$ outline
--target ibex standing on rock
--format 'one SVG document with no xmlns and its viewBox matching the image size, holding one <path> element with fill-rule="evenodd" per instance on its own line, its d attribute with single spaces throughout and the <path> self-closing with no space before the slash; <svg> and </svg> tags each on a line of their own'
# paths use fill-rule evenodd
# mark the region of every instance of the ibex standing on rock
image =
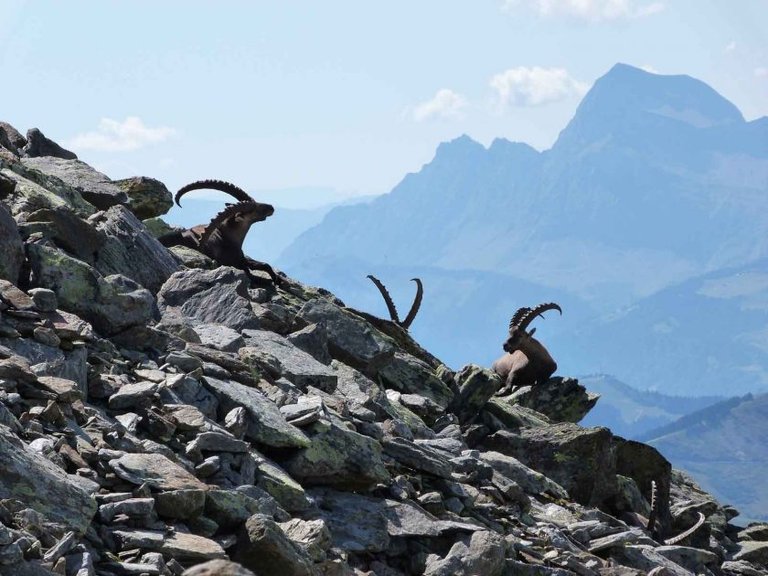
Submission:
<svg viewBox="0 0 768 576">
<path fill-rule="evenodd" d="M 525 307 L 517 310 L 511 320 L 509 326 L 509 336 L 504 343 L 503 347 L 505 354 L 493 363 L 492 368 L 503 380 L 504 384 L 498 393 L 506 393 L 514 387 L 532 385 L 546 381 L 557 370 L 557 365 L 546 349 L 537 339 L 533 338 L 535 328 L 529 332 L 525 331 L 535 317 L 548 310 L 558 310 L 562 315 L 562 309 L 556 303 L 545 303 L 532 308 Z"/>
<path fill-rule="evenodd" d="M 204 180 L 194 182 L 181 188 L 175 195 L 175 203 L 180 206 L 180 198 L 189 191 L 201 189 L 212 189 L 225 192 L 239 201 L 234 204 L 230 204 L 206 225 L 200 225 L 184 230 L 167 234 L 159 238 L 160 242 L 167 247 L 176 246 L 185 246 L 200 251 L 221 265 L 237 267 L 245 271 L 251 281 L 256 284 L 263 284 L 267 281 L 254 275 L 252 269 L 264 271 L 270 276 L 273 284 L 277 287 L 279 279 L 271 266 L 263 262 L 255 261 L 244 254 L 242 244 L 252 224 L 264 220 L 273 214 L 274 210 L 272 205 L 257 202 L 242 189 L 230 183 L 217 180 Z"/>
</svg>

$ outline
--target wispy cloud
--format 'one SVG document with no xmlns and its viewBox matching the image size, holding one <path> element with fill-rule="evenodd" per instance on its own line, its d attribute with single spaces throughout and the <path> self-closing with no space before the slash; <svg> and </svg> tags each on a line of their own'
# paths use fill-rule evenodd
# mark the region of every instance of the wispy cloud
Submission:
<svg viewBox="0 0 768 576">
<path fill-rule="evenodd" d="M 146 126 L 139 117 L 131 116 L 122 121 L 103 117 L 99 122 L 98 128 L 94 131 L 78 134 L 67 142 L 68 147 L 81 150 L 118 151 L 130 151 L 139 149 L 148 145 L 163 142 L 176 133 L 174 129 L 164 126 L 154 128 Z"/>
<path fill-rule="evenodd" d="M 412 118 L 419 122 L 434 118 L 457 118 L 461 117 L 462 110 L 466 107 L 467 101 L 463 96 L 449 89 L 441 89 L 429 100 L 421 103 L 415 106 L 412 111 Z"/>
<path fill-rule="evenodd" d="M 726 53 L 733 53 L 737 48 L 737 44 L 735 40 L 734 40 L 730 42 L 725 46 L 724 51 Z"/>
<path fill-rule="evenodd" d="M 583 95 L 589 88 L 588 84 L 572 78 L 564 68 L 518 67 L 507 70 L 492 77 L 489 85 L 496 91 L 499 107 L 514 106 L 537 106 L 565 99 L 570 97 Z"/>
<path fill-rule="evenodd" d="M 754 69 L 754 76 L 758 78 L 768 78 L 768 68 L 764 67 L 758 67 Z"/>
<path fill-rule="evenodd" d="M 503 0 L 503 7 L 505 11 L 517 10 L 521 6 L 533 10 L 543 17 L 558 17 L 567 16 L 595 22 L 620 19 L 628 19 L 645 17 L 662 12 L 665 8 L 665 4 L 659 1 L 651 2 L 638 2 L 634 0 Z"/>
<path fill-rule="evenodd" d="M 659 72 L 656 68 L 649 64 L 645 64 L 645 65 L 640 66 L 641 69 L 649 73 L 654 74 L 659 74 Z"/>
</svg>

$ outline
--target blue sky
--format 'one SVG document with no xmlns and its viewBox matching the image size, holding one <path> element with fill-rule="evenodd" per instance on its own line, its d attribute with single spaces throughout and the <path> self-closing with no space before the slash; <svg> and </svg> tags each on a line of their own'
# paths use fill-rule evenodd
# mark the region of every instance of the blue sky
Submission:
<svg viewBox="0 0 768 576">
<path fill-rule="evenodd" d="M 540 149 L 548 148 L 573 114 L 586 89 L 618 61 L 666 74 L 687 74 L 703 80 L 737 105 L 748 119 L 768 115 L 768 0 L 669 0 L 427 0 L 378 3 L 345 1 L 239 2 L 164 1 L 110 2 L 0 0 L 0 66 L 3 76 L 0 118 L 23 132 L 34 126 L 113 178 L 142 175 L 159 178 L 173 190 L 197 178 L 226 178 L 252 191 L 300 190 L 320 201 L 345 196 L 384 193 L 431 158 L 438 143 L 465 133 L 487 145 L 496 137 L 526 142 Z"/>
</svg>

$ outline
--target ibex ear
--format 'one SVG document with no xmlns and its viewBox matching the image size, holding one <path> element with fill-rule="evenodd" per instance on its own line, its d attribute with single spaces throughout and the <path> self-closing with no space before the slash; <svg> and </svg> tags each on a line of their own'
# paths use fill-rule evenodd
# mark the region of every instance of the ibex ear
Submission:
<svg viewBox="0 0 768 576">
<path fill-rule="evenodd" d="M 531 332 L 528 332 L 528 336 L 530 337 L 533 336 L 536 331 L 536 330 L 535 326 L 534 328 L 529 331 Z"/>
</svg>

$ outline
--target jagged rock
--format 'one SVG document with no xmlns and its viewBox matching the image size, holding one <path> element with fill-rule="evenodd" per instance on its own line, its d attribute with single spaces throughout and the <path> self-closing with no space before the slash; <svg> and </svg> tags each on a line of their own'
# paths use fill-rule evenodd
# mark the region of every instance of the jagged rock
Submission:
<svg viewBox="0 0 768 576">
<path fill-rule="evenodd" d="M 544 474 L 566 489 L 572 499 L 586 505 L 600 505 L 617 492 L 615 456 L 611 442 L 612 436 L 606 428 L 582 428 L 572 423 L 560 423 L 545 428 L 521 429 L 517 433 L 502 430 L 488 437 L 484 442 L 485 449 L 493 449 L 516 458 L 528 466 Z"/>
<path fill-rule="evenodd" d="M 373 553 L 385 551 L 389 546 L 390 539 L 387 527 L 387 522 L 384 511 L 385 507 L 383 501 L 379 499 L 357 494 L 323 489 L 316 489 L 309 491 L 312 498 L 317 501 L 320 515 L 330 530 L 333 545 L 354 553 L 367 552 Z"/>
<path fill-rule="evenodd" d="M 739 550 L 733 556 L 733 561 L 746 561 L 764 568 L 768 568 L 768 542 L 764 541 L 743 541 L 739 543 Z"/>
<path fill-rule="evenodd" d="M 555 422 L 579 422 L 594 406 L 600 397 L 599 394 L 590 393 L 573 378 L 553 377 L 543 383 L 532 386 L 526 386 L 518 388 L 511 394 L 502 399 L 511 404 L 519 404 L 543 414 Z"/>
<path fill-rule="evenodd" d="M 80 161 L 75 159 L 65 159 L 48 156 L 42 157 L 28 157 L 21 160 L 22 164 L 28 169 L 37 170 L 47 175 L 56 177 L 65 184 L 78 192 L 88 202 L 100 210 L 105 210 L 117 204 L 125 204 L 127 200 L 127 195 L 106 176 Z"/>
<path fill-rule="evenodd" d="M 206 490 L 198 489 L 185 489 L 181 490 L 171 490 L 157 493 L 154 497 L 155 508 L 161 517 L 176 519 L 188 519 L 198 517 L 202 512 L 206 504 L 208 498 Z"/>
<path fill-rule="evenodd" d="M 556 498 L 567 498 L 568 494 L 564 488 L 544 475 L 530 468 L 515 458 L 496 451 L 484 451 L 480 455 L 481 460 L 489 465 L 498 473 L 513 481 L 527 492 L 534 495 L 547 494 Z"/>
<path fill-rule="evenodd" d="M 225 560 L 212 560 L 202 564 L 189 568 L 183 572 L 182 576 L 256 576 L 253 572 L 242 566 L 233 562 Z"/>
<path fill-rule="evenodd" d="M 741 540 L 768 541 L 768 523 L 761 523 L 757 524 L 751 524 L 749 525 L 738 533 L 738 539 Z"/>
<path fill-rule="evenodd" d="M 332 364 L 332 358 L 328 349 L 328 339 L 327 332 L 323 324 L 312 324 L 302 329 L 289 334 L 287 338 L 293 345 L 307 353 L 323 364 L 328 365 Z"/>
<path fill-rule="evenodd" d="M 718 556 L 713 552 L 706 550 L 683 546 L 661 546 L 654 549 L 655 551 L 673 562 L 694 573 L 699 574 L 716 566 L 719 560 Z"/>
<path fill-rule="evenodd" d="M 287 576 L 310 576 L 312 572 L 311 561 L 304 551 L 300 550 L 284 533 L 276 523 L 265 515 L 257 514 L 247 520 L 238 538 L 238 547 L 234 558 L 246 567 L 254 570 L 260 574 L 283 574 Z"/>
<path fill-rule="evenodd" d="M 281 414 L 277 406 L 258 391 L 245 385 L 230 381 L 225 381 L 210 377 L 206 377 L 205 382 L 207 387 L 219 398 L 219 410 L 222 416 L 231 409 L 241 406 L 247 411 L 248 418 L 247 437 L 258 443 L 278 448 L 295 447 L 302 448 L 310 445 L 310 440 L 302 431 L 288 423 Z"/>
<path fill-rule="evenodd" d="M 27 140 L 11 125 L 5 122 L 0 122 L 0 145 L 10 151 L 19 156 L 21 149 L 27 144 Z"/>
<path fill-rule="evenodd" d="M 329 349 L 333 357 L 369 375 L 375 375 L 378 371 L 396 352 L 392 341 L 361 318 L 325 299 L 315 299 L 306 303 L 298 313 L 298 317 L 310 323 L 322 323 L 326 327 Z"/>
<path fill-rule="evenodd" d="M 518 429 L 522 427 L 543 427 L 549 425 L 551 422 L 548 417 L 543 414 L 529 408 L 515 404 L 510 404 L 503 398 L 496 397 L 489 400 L 484 407 L 483 422 L 487 424 L 495 431 L 508 428 L 511 429 Z M 486 416 L 492 416 L 492 420 Z"/>
<path fill-rule="evenodd" d="M 435 476 L 448 479 L 452 477 L 452 466 L 447 458 L 435 450 L 431 449 L 427 446 L 413 442 L 403 438 L 392 438 L 386 439 L 382 442 L 383 448 L 385 453 L 396 460 L 401 464 L 413 469 L 429 473 Z"/>
<path fill-rule="evenodd" d="M 12 179 L 0 173 L 0 200 L 4 200 L 10 195 L 14 192 L 16 186 L 16 182 Z M 0 164 L 0 168 L 3 166 Z"/>
<path fill-rule="evenodd" d="M 757 568 L 756 566 L 746 561 L 740 560 L 738 561 L 727 561 L 722 563 L 721 568 L 725 574 L 730 575 L 734 574 L 742 576 L 764 576 L 766 572 Z"/>
<path fill-rule="evenodd" d="M 8 280 L 14 284 L 18 282 L 19 275 L 24 258 L 24 253 L 23 244 L 15 221 L 5 207 L 0 203 L 0 252 L 3 256 L 0 260 L 0 279 Z"/>
<path fill-rule="evenodd" d="M 389 477 L 382 460 L 382 446 L 371 438 L 343 428 L 330 421 L 318 421 L 306 428 L 311 441 L 310 445 L 284 461 L 285 469 L 292 477 L 309 486 L 331 486 L 348 489 L 367 489 L 379 482 L 386 481 Z"/>
<path fill-rule="evenodd" d="M 75 212 L 64 205 L 53 208 L 44 208 L 37 210 L 28 216 L 20 229 L 26 238 L 34 235 L 53 242 L 56 246 L 64 250 L 69 254 L 91 265 L 95 264 L 99 252 L 106 242 L 105 235 Z"/>
<path fill-rule="evenodd" d="M 670 463 L 654 448 L 648 445 L 614 436 L 613 442 L 616 465 L 616 473 L 633 479 L 649 503 L 651 499 L 651 486 L 652 482 L 656 484 L 658 506 L 657 517 L 657 524 L 660 534 L 664 537 L 669 537 L 672 521 L 669 505 L 672 468 Z"/>
<path fill-rule="evenodd" d="M 661 567 L 664 572 L 660 572 L 672 576 L 691 576 L 692 572 L 679 565 L 663 556 L 649 543 L 649 545 L 632 545 L 618 546 L 611 549 L 610 553 L 610 557 L 623 565 L 641 570 L 643 573 L 648 574 L 655 568 Z"/>
<path fill-rule="evenodd" d="M 240 358 L 247 364 L 251 365 L 250 358 L 256 359 L 256 366 L 260 357 L 266 356 L 268 362 L 271 358 L 279 367 L 280 373 L 290 381 L 304 391 L 310 386 L 331 393 L 335 390 L 338 378 L 334 371 L 294 345 L 287 339 L 273 332 L 254 330 L 248 330 L 243 333 L 247 336 L 247 346 L 238 351 Z"/>
<path fill-rule="evenodd" d="M 245 345 L 245 340 L 239 332 L 221 324 L 212 324 L 204 323 L 202 324 L 197 324 L 194 329 L 198 336 L 201 344 L 218 350 L 230 352 L 236 352 Z"/>
<path fill-rule="evenodd" d="M 55 292 L 51 290 L 43 288 L 33 288 L 28 291 L 33 300 L 35 308 L 41 312 L 55 312 L 58 307 L 58 301 Z"/>
<path fill-rule="evenodd" d="M 332 541 L 330 532 L 324 521 L 321 519 L 307 521 L 297 518 L 293 518 L 285 522 L 279 523 L 280 528 L 293 543 L 306 553 L 307 556 L 315 563 L 323 562 L 327 558 L 326 551 L 330 548 Z"/>
<path fill-rule="evenodd" d="M 137 325 L 144 324 L 152 317 L 155 303 L 151 293 L 130 279 L 117 274 L 103 277 L 91 266 L 66 254 L 59 249 L 40 244 L 30 244 L 28 250 L 35 281 L 40 286 L 54 291 L 60 304 L 65 310 L 81 315 L 92 323 L 97 330 L 105 335 L 112 335 Z"/>
<path fill-rule="evenodd" d="M 317 396 L 311 396 L 307 397 L 302 397 L 294 404 L 285 404 L 280 407 L 280 411 L 289 423 L 299 427 L 306 426 L 319 420 L 325 413 L 326 409 L 321 398 Z"/>
<path fill-rule="evenodd" d="M 303 487 L 284 470 L 274 462 L 252 451 L 251 455 L 256 462 L 257 470 L 257 485 L 273 498 L 286 510 L 290 512 L 301 513 L 310 508 L 311 504 Z"/>
<path fill-rule="evenodd" d="M 74 188 L 68 185 L 58 178 L 19 163 L 15 163 L 9 168 L 2 168 L 2 174 L 6 179 L 10 179 L 15 184 L 11 190 L 5 189 L 7 195 L 4 201 L 14 217 L 18 218 L 23 215 L 27 215 L 41 209 L 51 209 L 62 208 L 71 210 L 83 217 L 87 217 L 96 212 L 96 208 L 84 199 L 82 195 Z"/>
<path fill-rule="evenodd" d="M 114 181 L 116 186 L 126 193 L 130 210 L 141 220 L 158 217 L 168 212 L 173 205 L 173 197 L 171 193 L 163 183 L 155 179 L 146 177 L 133 177 Z"/>
<path fill-rule="evenodd" d="M 33 128 L 27 131 L 26 142 L 20 151 L 22 155 L 28 158 L 47 157 L 54 157 L 62 159 L 71 160 L 77 159 L 77 154 L 65 149 L 52 140 L 48 138 L 37 128 Z"/>
<path fill-rule="evenodd" d="M 120 274 L 127 276 L 155 294 L 172 274 L 179 270 L 179 266 L 167 250 L 155 237 L 151 235 L 133 213 L 124 206 L 115 206 L 91 218 L 91 222 L 99 232 L 105 236 L 105 242 L 98 251 L 94 265 L 103 275 Z"/>
<path fill-rule="evenodd" d="M 158 305 L 163 316 L 161 323 L 187 322 L 193 325 L 198 322 L 224 325 L 239 331 L 248 328 L 259 329 L 259 323 L 251 307 L 248 292 L 248 280 L 244 272 L 231 267 L 220 267 L 212 271 L 184 270 L 176 272 L 167 280 L 158 293 Z"/>
<path fill-rule="evenodd" d="M 456 381 L 459 388 L 459 394 L 455 396 L 449 408 L 450 411 L 458 416 L 460 423 L 466 423 L 472 421 L 480 411 L 502 385 L 500 378 L 493 371 L 474 365 L 467 365 L 456 374 Z"/>
<path fill-rule="evenodd" d="M 427 559 L 427 563 L 424 576 L 471 576 L 475 575 L 492 576 L 499 576 L 504 573 L 505 563 L 505 544 L 501 535 L 488 531 L 480 531 L 461 537 L 451 548 L 445 558 L 439 559 Z"/>
<path fill-rule="evenodd" d="M 95 500 L 63 471 L 45 458 L 31 451 L 5 426 L 0 426 L 0 468 L 3 472 L 0 476 L 0 499 L 18 499 L 33 507 L 51 521 L 60 523 L 79 534 L 84 534 L 97 509 Z"/>
<path fill-rule="evenodd" d="M 452 400 L 454 395 L 447 385 L 438 378 L 428 364 L 409 354 L 398 351 L 379 371 L 379 375 L 385 386 L 406 393 L 410 393 L 424 397 L 432 401 L 444 412 Z"/>
<path fill-rule="evenodd" d="M 138 486 L 146 483 L 158 490 L 168 491 L 179 490 L 206 490 L 207 486 L 196 478 L 190 473 L 161 454 L 147 454 L 129 453 L 109 461 L 109 465 L 118 477 Z"/>
</svg>

